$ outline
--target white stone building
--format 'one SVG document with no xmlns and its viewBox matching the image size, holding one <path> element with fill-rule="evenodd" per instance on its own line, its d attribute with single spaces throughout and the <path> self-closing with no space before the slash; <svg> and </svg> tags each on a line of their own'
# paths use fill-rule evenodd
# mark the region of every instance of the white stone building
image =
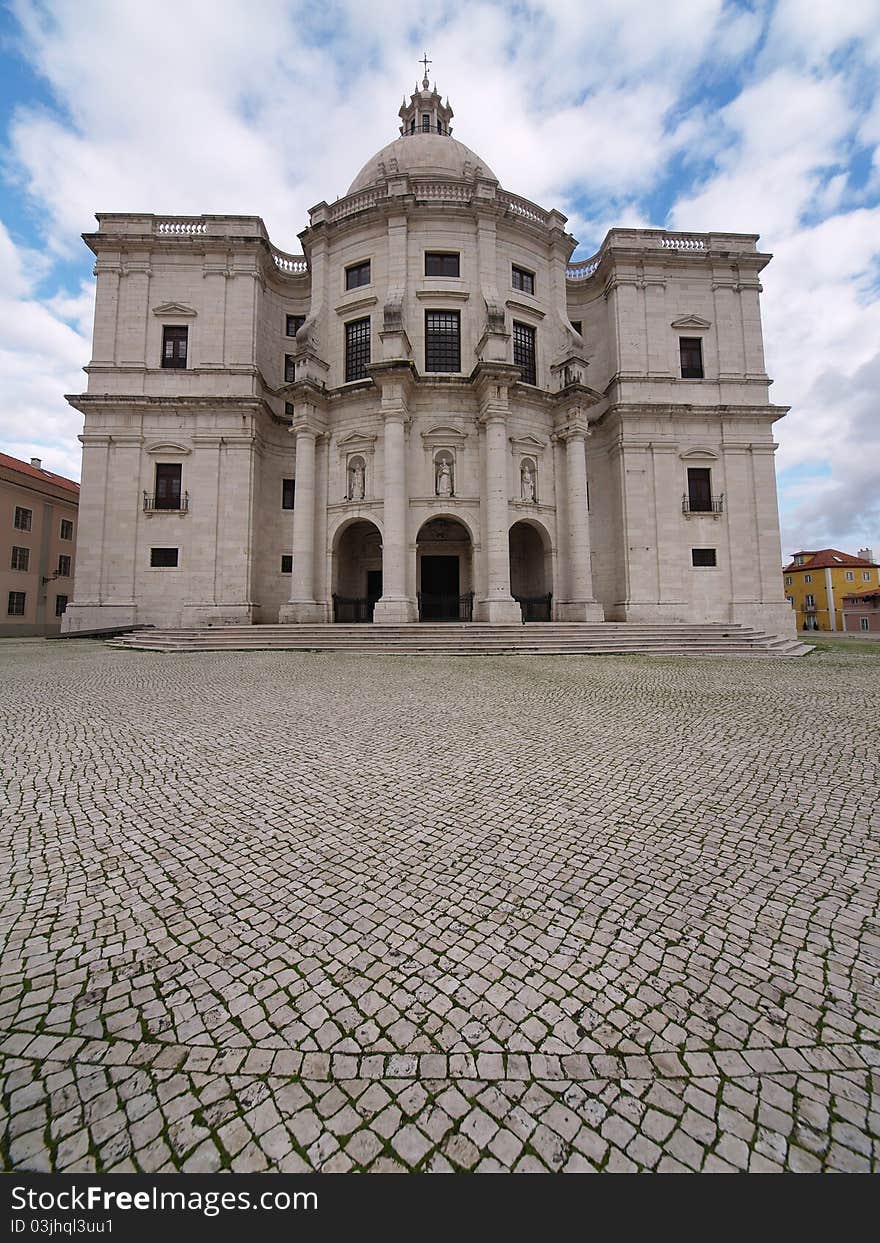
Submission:
<svg viewBox="0 0 880 1243">
<path fill-rule="evenodd" d="M 299 255 L 280 253 L 257 217 L 98 215 L 99 230 L 84 238 L 96 255 L 97 303 L 87 393 L 68 398 L 85 416 L 76 589 L 63 621 L 65 630 L 145 623 L 168 627 L 288 621 L 540 620 L 737 621 L 788 634 L 794 622 L 781 585 L 772 424 L 786 409 L 769 404 L 759 308 L 760 273 L 769 260 L 750 235 L 611 229 L 595 258 L 575 264 L 565 217 L 503 190 L 483 160 L 450 135 L 451 109 L 426 79 L 400 110 L 400 135 L 364 165 L 344 198 L 312 208 Z"/>
</svg>

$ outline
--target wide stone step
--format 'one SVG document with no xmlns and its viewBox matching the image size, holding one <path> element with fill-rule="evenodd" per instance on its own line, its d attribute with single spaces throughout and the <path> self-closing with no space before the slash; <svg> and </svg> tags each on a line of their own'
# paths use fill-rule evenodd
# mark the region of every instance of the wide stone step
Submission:
<svg viewBox="0 0 880 1243">
<path fill-rule="evenodd" d="M 806 654 L 811 649 L 794 638 L 772 635 L 732 623 L 561 623 L 517 624 L 459 623 L 396 625 L 267 625 L 131 632 L 109 641 L 111 646 L 151 651 L 295 650 L 357 654 L 424 655 L 590 655 L 613 654 L 794 656 Z"/>
</svg>

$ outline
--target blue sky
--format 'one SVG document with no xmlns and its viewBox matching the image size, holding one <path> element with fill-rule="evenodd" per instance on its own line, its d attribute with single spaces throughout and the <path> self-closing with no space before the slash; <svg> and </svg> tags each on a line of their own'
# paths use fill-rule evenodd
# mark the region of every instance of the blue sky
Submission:
<svg viewBox="0 0 880 1243">
<path fill-rule="evenodd" d="M 394 136 L 400 99 L 414 87 L 424 46 L 432 58 L 431 75 L 454 105 L 456 135 L 481 154 L 507 188 L 565 212 L 586 257 L 614 224 L 757 233 L 774 259 L 764 274 L 763 316 L 772 401 L 793 409 L 776 427 L 784 553 L 802 547 L 880 548 L 880 0 L 665 0 L 439 1 L 423 12 L 378 0 L 296 4 L 283 0 L 154 0 L 10 0 L 0 19 L 0 449 L 78 478 L 80 417 L 62 398 L 85 387 L 93 302 L 91 257 L 78 236 L 93 227 L 95 210 L 261 214 L 278 246 L 294 252 L 310 205 L 342 195 L 365 159 Z"/>
</svg>

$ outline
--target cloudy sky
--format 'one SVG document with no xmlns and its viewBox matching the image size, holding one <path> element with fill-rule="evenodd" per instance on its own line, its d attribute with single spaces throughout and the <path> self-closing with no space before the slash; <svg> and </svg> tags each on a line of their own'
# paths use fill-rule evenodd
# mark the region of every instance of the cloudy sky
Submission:
<svg viewBox="0 0 880 1243">
<path fill-rule="evenodd" d="M 586 258 L 613 224 L 761 233 L 760 246 L 776 256 L 764 275 L 763 311 L 772 400 L 793 409 L 777 426 L 783 549 L 880 545 L 880 0 L 460 0 L 416 6 L 377 0 L 136 0 L 7 0 L 0 26 L 0 449 L 78 478 L 80 417 L 61 396 L 85 388 L 93 302 L 92 257 L 80 240 L 97 211 L 260 214 L 279 247 L 296 252 L 309 205 L 342 195 L 362 162 L 395 135 L 400 98 L 414 88 L 423 47 L 433 59 L 432 76 L 456 109 L 456 135 L 482 155 L 509 189 L 566 212 Z"/>
</svg>

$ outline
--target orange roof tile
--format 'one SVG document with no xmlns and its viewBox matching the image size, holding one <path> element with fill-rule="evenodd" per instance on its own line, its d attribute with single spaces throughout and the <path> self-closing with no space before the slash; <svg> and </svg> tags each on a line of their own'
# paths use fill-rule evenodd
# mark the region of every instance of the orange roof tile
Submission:
<svg viewBox="0 0 880 1243">
<path fill-rule="evenodd" d="M 6 454 L 0 452 L 0 466 L 4 467 L 15 472 L 43 482 L 47 482 L 63 489 L 75 493 L 78 497 L 80 490 L 80 485 L 76 482 L 47 470 L 35 467 L 27 463 Z"/>
<path fill-rule="evenodd" d="M 867 568 L 876 566 L 877 563 L 830 548 L 816 551 L 801 551 L 793 554 L 792 562 L 784 568 L 784 573 L 801 570 L 810 570 L 826 568 L 855 567 Z M 795 564 L 795 557 L 810 558 L 802 564 Z"/>
</svg>

